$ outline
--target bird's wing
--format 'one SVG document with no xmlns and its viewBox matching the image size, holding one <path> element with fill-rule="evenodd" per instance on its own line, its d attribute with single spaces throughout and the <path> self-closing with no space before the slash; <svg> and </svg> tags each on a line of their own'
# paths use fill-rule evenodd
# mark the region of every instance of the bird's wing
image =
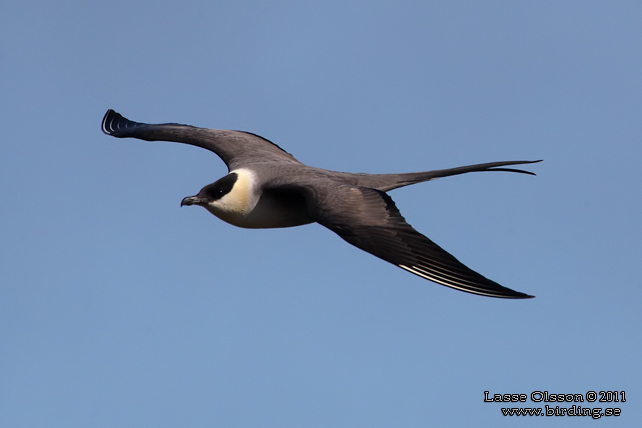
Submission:
<svg viewBox="0 0 642 428">
<path fill-rule="evenodd" d="M 492 297 L 511 298 L 525 298 L 534 297 L 502 286 L 470 269 L 429 239 L 412 228 L 403 218 L 392 199 L 384 192 L 369 188 L 344 185 L 334 186 L 306 186 L 304 192 L 308 205 L 309 214 L 314 220 L 333 231 L 349 243 L 363 250 L 419 276 L 437 283 L 463 291 Z"/>
<path fill-rule="evenodd" d="M 207 149 L 218 155 L 226 164 L 230 170 L 254 163 L 265 162 L 280 162 L 301 164 L 293 156 L 268 140 L 254 134 L 240 131 L 218 130 L 193 127 L 193 126 L 169 123 L 165 124 L 147 124 L 135 122 L 127 119 L 110 108 L 103 118 L 102 129 L 105 134 L 120 138 L 135 138 L 150 141 L 167 141 L 183 143 Z"/>
</svg>

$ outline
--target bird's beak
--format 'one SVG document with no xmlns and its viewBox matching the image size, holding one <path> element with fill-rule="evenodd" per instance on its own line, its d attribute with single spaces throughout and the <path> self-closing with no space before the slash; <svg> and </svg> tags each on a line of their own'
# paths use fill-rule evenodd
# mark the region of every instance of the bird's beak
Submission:
<svg viewBox="0 0 642 428">
<path fill-rule="evenodd" d="M 181 207 L 187 205 L 187 206 L 196 205 L 201 205 L 201 206 L 206 204 L 206 202 L 204 199 L 197 196 L 190 196 L 192 197 L 187 197 L 182 200 L 181 203 Z"/>
</svg>

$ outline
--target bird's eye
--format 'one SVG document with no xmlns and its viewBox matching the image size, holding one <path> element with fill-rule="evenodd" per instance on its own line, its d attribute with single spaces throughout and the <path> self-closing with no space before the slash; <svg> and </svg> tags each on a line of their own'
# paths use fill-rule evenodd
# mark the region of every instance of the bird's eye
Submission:
<svg viewBox="0 0 642 428">
<path fill-rule="evenodd" d="M 204 188 L 203 190 L 210 199 L 216 200 L 221 198 L 231 191 L 237 179 L 237 173 L 231 173 L 212 184 Z"/>
<path fill-rule="evenodd" d="M 220 188 L 216 188 L 212 187 L 212 188 L 207 189 L 207 196 L 211 198 L 212 199 L 217 199 L 221 197 L 222 195 L 222 191 Z"/>
</svg>

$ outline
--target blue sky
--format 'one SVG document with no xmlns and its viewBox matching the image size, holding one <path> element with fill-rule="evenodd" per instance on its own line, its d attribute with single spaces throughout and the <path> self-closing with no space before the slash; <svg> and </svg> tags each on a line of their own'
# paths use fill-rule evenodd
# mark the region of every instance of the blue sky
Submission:
<svg viewBox="0 0 642 428">
<path fill-rule="evenodd" d="M 8 427 L 196 427 L 585 426 L 587 417 L 503 417 L 500 403 L 483 403 L 484 393 L 626 391 L 626 403 L 592 403 L 592 407 L 621 407 L 621 417 L 601 418 L 599 426 L 631 426 L 642 410 L 640 278 L 642 198 L 640 165 L 642 132 L 642 6 L 635 2 L 410 2 L 325 1 L 321 2 L 56 2 L 7 0 L 0 7 L 0 347 L 0 425 Z M 465 174 L 390 192 L 408 222 L 474 269 L 506 286 L 538 297 L 522 302 L 469 295 L 422 280 L 352 247 L 319 225 L 277 230 L 244 230 L 225 224 L 198 207 L 179 207 L 180 201 L 228 172 L 215 155 L 192 146 L 114 139 L 100 133 L 100 120 L 109 107 L 131 119 L 151 123 L 178 122 L 204 127 L 250 131 L 269 138 L 307 164 L 333 170 L 374 173 L 419 171 L 501 160 L 545 159 L 530 168 L 538 177 L 503 173 Z M 524 407 L 544 406 L 528 400 Z"/>
</svg>

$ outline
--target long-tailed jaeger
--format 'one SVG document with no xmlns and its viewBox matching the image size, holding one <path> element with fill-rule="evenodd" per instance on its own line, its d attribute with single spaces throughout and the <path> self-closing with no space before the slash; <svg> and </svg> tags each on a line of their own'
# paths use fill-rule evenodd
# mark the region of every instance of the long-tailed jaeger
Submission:
<svg viewBox="0 0 642 428">
<path fill-rule="evenodd" d="M 134 138 L 150 141 L 166 141 L 183 143 L 210 150 L 220 157 L 229 169 L 229 173 L 213 183 L 203 187 L 197 195 L 184 198 L 180 205 L 200 205 L 225 222 L 244 228 L 276 228 L 297 226 L 317 222 L 334 232 L 350 244 L 421 277 L 466 292 L 499 298 L 528 298 L 532 296 L 506 288 L 472 270 L 408 224 L 386 192 L 401 187 L 443 177 L 479 171 L 505 171 L 536 175 L 531 172 L 507 167 L 513 165 L 529 164 L 541 161 L 507 161 L 486 163 L 432 171 L 394 174 L 372 174 L 335 172 L 304 165 L 278 146 L 266 139 L 248 132 L 208 129 L 179 124 L 147 124 L 130 121 L 113 110 L 107 110 L 102 123 L 103 133 L 120 138 Z"/>
</svg>

